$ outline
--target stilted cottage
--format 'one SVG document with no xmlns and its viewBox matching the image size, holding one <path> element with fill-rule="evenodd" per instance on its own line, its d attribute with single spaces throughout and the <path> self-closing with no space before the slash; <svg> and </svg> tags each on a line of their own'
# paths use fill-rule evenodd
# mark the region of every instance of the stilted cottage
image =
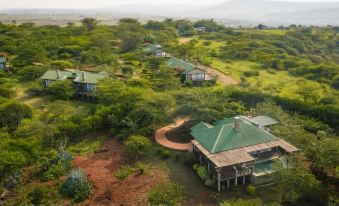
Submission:
<svg viewBox="0 0 339 206">
<path fill-rule="evenodd" d="M 174 57 L 171 57 L 166 63 L 168 66 L 176 70 L 178 74 L 180 74 L 182 81 L 186 84 L 190 82 L 192 82 L 193 85 L 200 86 L 206 81 L 210 80 L 210 77 L 205 70 L 194 65 L 190 63 L 179 59 Z"/>
<path fill-rule="evenodd" d="M 95 90 L 95 86 L 99 83 L 99 81 L 108 77 L 108 73 L 104 72 L 96 73 L 81 71 L 76 70 L 68 71 L 53 70 L 49 70 L 40 78 L 43 79 L 43 88 L 46 89 L 52 82 L 60 80 L 65 81 L 72 81 L 75 91 L 76 96 L 83 98 L 87 98 L 88 99 L 93 98 L 93 91 Z"/>
<path fill-rule="evenodd" d="M 229 189 L 232 185 L 236 186 L 240 183 L 244 184 L 248 183 L 261 184 L 272 181 L 272 174 L 274 171 L 272 167 L 274 161 L 284 161 L 284 155 L 291 154 L 299 151 L 296 147 L 268 132 L 266 127 L 278 122 L 268 117 L 262 117 L 250 118 L 242 116 L 238 116 L 233 118 L 227 118 L 216 122 L 212 124 L 201 122 L 191 128 L 191 133 L 194 138 L 193 142 L 193 152 L 198 156 L 200 163 L 205 166 L 218 191 Z"/>
</svg>

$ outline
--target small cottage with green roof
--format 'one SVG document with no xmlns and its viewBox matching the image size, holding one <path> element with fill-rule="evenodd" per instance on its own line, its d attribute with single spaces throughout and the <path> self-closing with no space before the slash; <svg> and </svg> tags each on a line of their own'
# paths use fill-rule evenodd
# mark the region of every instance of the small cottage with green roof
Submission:
<svg viewBox="0 0 339 206">
<path fill-rule="evenodd" d="M 164 49 L 161 45 L 157 44 L 146 44 L 143 49 L 144 50 L 142 51 L 148 55 L 153 55 L 153 56 L 162 58 L 169 57 L 169 55 Z"/>
<path fill-rule="evenodd" d="M 50 84 L 55 81 L 72 81 L 77 96 L 89 98 L 91 97 L 96 85 L 102 80 L 110 76 L 105 71 L 98 73 L 88 72 L 76 70 L 65 71 L 57 70 L 50 70 L 46 72 L 45 73 L 41 78 L 43 81 L 43 89 L 47 89 Z"/>
<path fill-rule="evenodd" d="M 177 73 L 180 74 L 181 77 L 184 83 L 192 82 L 194 86 L 195 85 L 199 85 L 198 86 L 203 84 L 203 82 L 209 80 L 209 77 L 205 70 L 194 65 L 190 63 L 174 57 L 168 59 L 166 63 L 170 68 L 176 69 Z"/>
<path fill-rule="evenodd" d="M 260 118 L 253 118 L 241 116 L 231 118 L 227 118 L 217 121 L 212 124 L 201 122 L 191 128 L 191 134 L 194 138 L 193 142 L 193 152 L 198 156 L 200 164 L 205 166 L 218 191 L 225 189 L 229 189 L 231 184 L 237 186 L 240 180 L 243 184 L 250 182 L 254 184 L 260 184 L 272 181 L 272 165 L 275 160 L 284 160 L 284 155 L 294 153 L 299 151 L 296 147 L 268 132 L 267 127 L 268 126 L 278 123 L 271 118 L 260 116 Z M 257 123 L 259 119 L 265 126 L 265 127 Z"/>
</svg>

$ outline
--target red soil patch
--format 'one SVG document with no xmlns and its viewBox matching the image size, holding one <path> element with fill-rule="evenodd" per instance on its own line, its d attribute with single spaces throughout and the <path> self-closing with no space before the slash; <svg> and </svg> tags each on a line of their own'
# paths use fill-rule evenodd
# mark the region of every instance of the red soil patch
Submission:
<svg viewBox="0 0 339 206">
<path fill-rule="evenodd" d="M 122 144 L 113 139 L 105 142 L 103 145 L 107 150 L 102 152 L 93 154 L 89 156 L 78 156 L 74 161 L 75 166 L 82 169 L 88 176 L 93 186 L 93 193 L 90 198 L 78 205 L 89 206 L 113 206 L 117 205 L 121 206 L 147 205 L 145 195 L 149 190 L 151 188 L 160 181 L 163 180 L 162 176 L 166 177 L 165 173 L 162 174 L 150 175 L 145 174 L 141 175 L 132 175 L 122 181 L 121 181 L 114 177 L 114 171 L 127 162 L 127 157 L 126 152 Z"/>
</svg>

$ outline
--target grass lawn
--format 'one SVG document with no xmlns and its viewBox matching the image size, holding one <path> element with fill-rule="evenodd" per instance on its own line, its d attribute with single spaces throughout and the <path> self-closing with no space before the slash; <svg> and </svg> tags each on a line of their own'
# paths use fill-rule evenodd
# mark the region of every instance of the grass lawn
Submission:
<svg viewBox="0 0 339 206">
<path fill-rule="evenodd" d="M 216 69 L 226 74 L 239 81 L 242 76 L 243 76 L 243 72 L 253 70 L 253 68 L 255 68 L 259 66 L 259 64 L 254 62 L 248 61 L 231 61 L 227 62 L 213 57 L 211 66 Z"/>
<path fill-rule="evenodd" d="M 280 30 L 272 29 L 268 29 L 266 30 L 235 30 L 235 32 L 239 32 L 244 33 L 251 34 L 268 35 L 280 35 L 282 36 L 287 34 L 288 30 Z"/>
</svg>

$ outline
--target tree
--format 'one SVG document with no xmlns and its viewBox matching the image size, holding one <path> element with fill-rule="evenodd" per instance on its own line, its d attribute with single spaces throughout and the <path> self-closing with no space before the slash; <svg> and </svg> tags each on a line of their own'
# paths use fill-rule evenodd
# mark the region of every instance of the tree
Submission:
<svg viewBox="0 0 339 206">
<path fill-rule="evenodd" d="M 26 105 L 13 101 L 6 101 L 2 103 L 0 103 L 0 127 L 8 127 L 11 129 L 16 129 L 21 121 L 26 118 L 30 118 L 32 115 L 32 111 L 30 107 Z"/>
<path fill-rule="evenodd" d="M 56 61 L 52 61 L 51 64 L 51 65 L 53 68 L 62 70 L 68 68 L 73 68 L 73 64 L 71 62 L 64 60 L 54 60 Z"/>
<path fill-rule="evenodd" d="M 336 88 L 335 89 L 339 90 L 339 75 L 335 76 L 335 77 L 332 83 L 332 87 Z"/>
<path fill-rule="evenodd" d="M 128 138 L 125 142 L 124 140 L 124 144 L 131 155 L 136 157 L 146 155 L 152 145 L 149 139 L 146 137 L 138 135 L 133 135 L 129 137 Z"/>
<path fill-rule="evenodd" d="M 287 168 L 280 168 L 276 174 L 279 182 L 278 187 L 282 194 L 282 202 L 296 204 L 302 202 L 307 206 L 307 200 L 311 202 L 316 200 L 320 198 L 319 195 L 321 183 L 316 179 L 314 175 L 310 173 L 302 167 L 298 159 L 294 158 L 290 158 L 287 160 L 288 164 Z"/>
<path fill-rule="evenodd" d="M 161 65 L 158 70 L 153 72 L 153 77 L 151 80 L 152 83 L 153 81 L 154 86 L 153 88 L 158 91 L 163 91 L 176 89 L 180 87 L 182 85 L 181 84 L 180 80 L 175 71 L 175 70 L 164 65 Z"/>
<path fill-rule="evenodd" d="M 1 150 L 0 153 L 1 158 L 0 159 L 0 185 L 2 185 L 6 177 L 16 170 L 23 166 L 27 161 L 26 157 L 21 152 L 15 151 L 5 151 Z"/>
<path fill-rule="evenodd" d="M 94 18 L 85 18 L 81 20 L 82 25 L 84 26 L 90 31 L 94 30 L 97 26 L 99 22 L 99 21 Z"/>
<path fill-rule="evenodd" d="M 19 45 L 21 46 L 18 48 L 18 52 L 16 57 L 13 63 L 15 67 L 16 66 L 21 67 L 29 65 L 31 65 L 35 62 L 43 62 L 45 61 L 47 57 L 47 53 L 45 49 L 37 42 L 25 42 Z"/>
<path fill-rule="evenodd" d="M 68 100 L 72 98 L 73 97 L 75 93 L 72 82 L 67 80 L 65 81 L 56 81 L 50 84 L 46 90 L 47 94 L 51 95 L 54 99 L 64 100 Z"/>
<path fill-rule="evenodd" d="M 21 77 L 24 80 L 29 81 L 37 79 L 37 78 L 42 76 L 47 70 L 47 67 L 41 66 L 25 66 L 25 67 L 19 70 L 18 73 Z"/>
</svg>

